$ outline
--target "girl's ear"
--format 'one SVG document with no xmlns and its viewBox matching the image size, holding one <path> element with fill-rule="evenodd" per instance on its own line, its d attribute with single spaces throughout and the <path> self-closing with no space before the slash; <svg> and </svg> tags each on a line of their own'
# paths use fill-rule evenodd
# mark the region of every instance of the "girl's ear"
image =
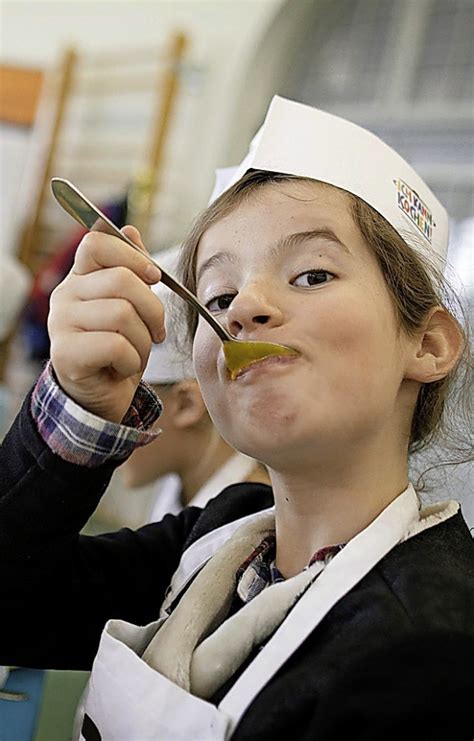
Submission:
<svg viewBox="0 0 474 741">
<path fill-rule="evenodd" d="M 199 424 L 207 415 L 207 411 L 197 381 L 191 379 L 176 383 L 171 390 L 172 400 L 172 423 L 175 429 L 184 429 L 193 427 Z"/>
<path fill-rule="evenodd" d="M 442 379 L 456 366 L 464 346 L 464 339 L 457 321 L 442 307 L 435 307 L 431 311 L 423 329 L 418 333 L 416 341 L 413 345 L 413 353 L 406 370 L 405 378 L 423 383 L 428 383 Z"/>
</svg>

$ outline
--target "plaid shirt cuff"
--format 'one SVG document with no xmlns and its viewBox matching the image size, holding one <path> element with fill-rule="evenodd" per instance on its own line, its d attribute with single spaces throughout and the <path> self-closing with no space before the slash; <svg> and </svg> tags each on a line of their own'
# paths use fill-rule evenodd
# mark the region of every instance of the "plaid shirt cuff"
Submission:
<svg viewBox="0 0 474 741">
<path fill-rule="evenodd" d="M 73 464 L 94 468 L 111 461 L 123 461 L 138 447 L 148 444 L 160 434 L 160 430 L 150 431 L 150 428 L 159 417 L 162 411 L 162 403 L 151 388 L 144 383 L 140 383 L 129 409 L 121 424 L 105 420 L 87 411 L 67 396 L 56 381 L 51 364 L 49 361 L 33 389 L 31 401 L 31 413 L 41 436 L 51 450 L 61 458 Z"/>
</svg>

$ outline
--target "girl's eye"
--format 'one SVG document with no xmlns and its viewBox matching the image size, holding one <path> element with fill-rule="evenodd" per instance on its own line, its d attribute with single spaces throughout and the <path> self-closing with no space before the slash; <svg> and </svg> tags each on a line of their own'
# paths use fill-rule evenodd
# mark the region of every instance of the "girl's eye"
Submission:
<svg viewBox="0 0 474 741">
<path fill-rule="evenodd" d="M 226 310 L 230 305 L 234 297 L 234 294 L 224 294 L 217 296 L 205 304 L 207 308 L 211 312 L 217 312 Z"/>
<path fill-rule="evenodd" d="M 293 285 L 300 287 L 310 287 L 331 281 L 335 276 L 330 272 L 322 270 L 308 270 L 297 276 L 293 281 Z"/>
</svg>

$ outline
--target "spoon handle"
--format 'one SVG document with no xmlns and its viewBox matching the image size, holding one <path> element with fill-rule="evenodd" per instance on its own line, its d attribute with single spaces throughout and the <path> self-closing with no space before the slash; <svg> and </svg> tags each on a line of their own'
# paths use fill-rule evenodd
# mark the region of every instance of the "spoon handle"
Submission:
<svg viewBox="0 0 474 741">
<path fill-rule="evenodd" d="M 99 208 L 83 195 L 79 189 L 68 181 L 61 178 L 52 178 L 51 183 L 53 194 L 60 205 L 79 223 L 91 231 L 98 231 L 116 236 L 146 257 L 147 260 L 160 269 L 161 273 L 161 282 L 189 304 L 207 321 L 222 341 L 226 341 L 232 339 L 231 335 L 225 329 L 199 300 L 182 284 L 161 268 L 149 255 L 145 253 L 114 224 Z"/>
</svg>

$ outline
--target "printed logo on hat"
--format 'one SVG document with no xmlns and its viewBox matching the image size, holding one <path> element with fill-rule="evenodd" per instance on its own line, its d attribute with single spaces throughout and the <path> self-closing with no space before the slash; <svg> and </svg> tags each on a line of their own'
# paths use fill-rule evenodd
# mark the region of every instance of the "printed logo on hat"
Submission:
<svg viewBox="0 0 474 741">
<path fill-rule="evenodd" d="M 401 179 L 399 178 L 393 181 L 397 188 L 397 205 L 410 220 L 418 229 L 421 233 L 431 244 L 432 242 L 433 229 L 436 225 L 431 211 L 416 192 Z"/>
</svg>

